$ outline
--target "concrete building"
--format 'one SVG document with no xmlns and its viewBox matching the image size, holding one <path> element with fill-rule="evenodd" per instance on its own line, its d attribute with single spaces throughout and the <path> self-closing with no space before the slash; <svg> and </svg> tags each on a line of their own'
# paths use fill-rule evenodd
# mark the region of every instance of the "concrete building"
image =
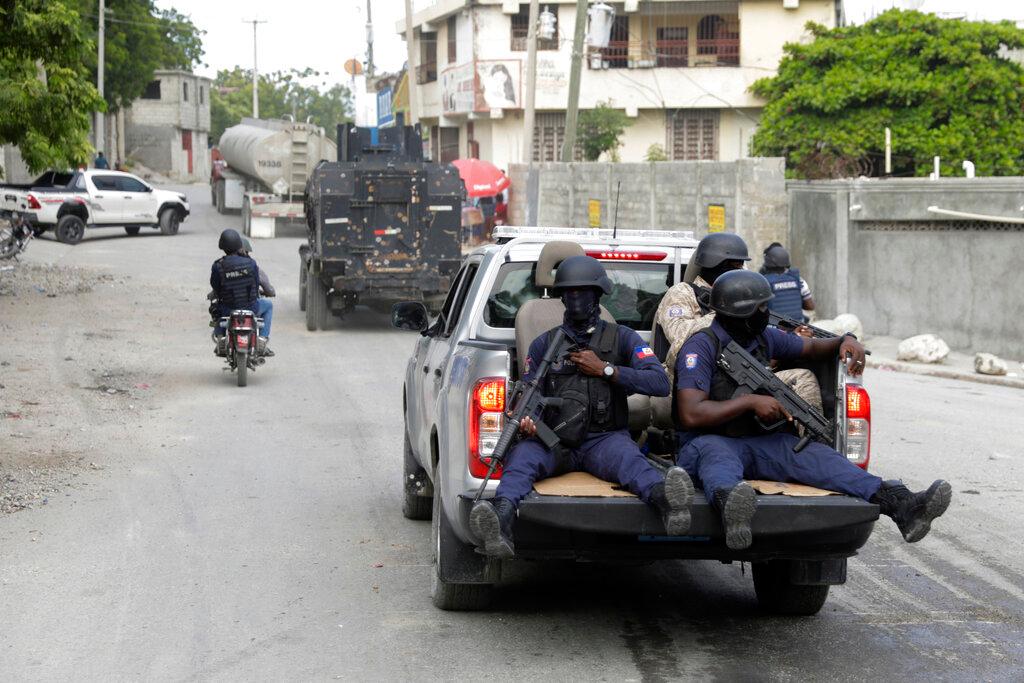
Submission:
<svg viewBox="0 0 1024 683">
<path fill-rule="evenodd" d="M 671 160 L 731 160 L 745 157 L 764 102 L 748 91 L 753 81 L 775 73 L 785 43 L 808 38 L 804 26 L 810 20 L 833 28 L 840 10 L 839 0 L 629 0 L 610 4 L 616 10 L 609 47 L 585 54 L 579 108 L 590 109 L 603 102 L 625 111 L 631 121 L 622 138 L 618 156 L 623 161 L 642 161 L 651 145 L 661 145 Z M 472 156 L 488 159 L 503 168 L 523 160 L 523 115 L 529 2 L 525 0 L 436 0 L 414 14 L 415 72 L 418 89 L 418 114 L 435 160 Z M 572 0 L 541 0 L 541 7 L 556 15 L 557 37 L 538 44 L 535 141 L 535 161 L 555 161 L 563 139 L 576 3 Z M 404 32 L 404 21 L 395 27 Z"/>
<path fill-rule="evenodd" d="M 210 128 L 210 94 L 211 80 L 188 72 L 175 70 L 157 70 L 142 96 L 132 104 L 125 116 L 126 155 L 153 170 L 178 181 L 204 181 L 210 177 L 210 156 L 208 150 L 208 139 Z"/>
</svg>

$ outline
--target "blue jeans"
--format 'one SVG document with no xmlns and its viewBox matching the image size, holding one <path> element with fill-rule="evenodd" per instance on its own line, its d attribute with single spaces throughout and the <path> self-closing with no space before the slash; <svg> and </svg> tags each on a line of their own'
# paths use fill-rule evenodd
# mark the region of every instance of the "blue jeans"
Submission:
<svg viewBox="0 0 1024 683">
<path fill-rule="evenodd" d="M 263 319 L 263 326 L 259 332 L 259 337 L 269 338 L 270 334 L 273 310 L 273 305 L 271 300 L 267 298 L 261 298 L 257 300 L 256 315 Z"/>
</svg>

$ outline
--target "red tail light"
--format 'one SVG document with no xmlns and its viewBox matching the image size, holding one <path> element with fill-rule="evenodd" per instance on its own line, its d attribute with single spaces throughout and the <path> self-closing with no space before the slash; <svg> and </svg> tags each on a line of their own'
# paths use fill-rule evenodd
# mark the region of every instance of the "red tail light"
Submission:
<svg viewBox="0 0 1024 683">
<path fill-rule="evenodd" d="M 592 250 L 586 252 L 587 255 L 600 260 L 631 261 L 662 261 L 667 257 L 667 253 L 655 251 L 640 251 Z"/>
<path fill-rule="evenodd" d="M 871 417 L 870 398 L 867 392 L 861 385 L 846 385 L 846 456 L 850 461 L 866 470 L 870 460 L 870 425 Z"/>
<path fill-rule="evenodd" d="M 27 195 L 29 209 L 37 210 L 42 208 L 42 206 L 38 199 L 32 194 Z"/>
<path fill-rule="evenodd" d="M 488 377 L 477 381 L 471 394 L 468 430 L 468 447 L 469 469 L 472 476 L 479 478 L 485 477 L 489 468 L 489 457 L 492 453 L 504 426 L 504 416 L 506 392 L 506 379 L 502 377 Z M 499 466 L 495 473 L 495 478 L 500 477 L 501 470 Z"/>
</svg>

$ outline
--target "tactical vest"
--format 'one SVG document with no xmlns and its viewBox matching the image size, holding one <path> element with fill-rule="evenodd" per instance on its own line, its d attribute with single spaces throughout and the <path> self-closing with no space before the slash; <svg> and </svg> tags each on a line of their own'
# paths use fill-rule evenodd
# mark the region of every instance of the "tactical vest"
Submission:
<svg viewBox="0 0 1024 683">
<path fill-rule="evenodd" d="M 705 328 L 694 334 L 705 334 L 711 339 L 714 346 L 714 366 L 708 399 L 716 401 L 726 401 L 735 397 L 739 387 L 717 364 L 721 349 L 721 341 L 711 328 Z M 752 412 L 747 412 L 720 425 L 699 430 L 701 433 L 714 434 L 731 437 L 739 437 L 765 434 L 765 430 L 758 425 Z M 757 337 L 757 346 L 749 353 L 766 367 L 771 363 L 763 334 Z M 673 392 L 672 411 L 676 429 L 680 431 L 690 431 L 682 425 L 679 417 L 677 392 Z"/>
<path fill-rule="evenodd" d="M 574 364 L 568 361 L 552 365 L 545 378 L 545 396 L 563 399 L 563 405 L 559 408 L 550 408 L 545 414 L 545 422 L 559 437 L 563 445 L 571 448 L 579 446 L 589 433 L 600 433 L 628 428 L 628 405 L 626 392 L 603 377 L 592 377 L 580 373 Z M 590 342 L 590 349 L 602 360 L 617 366 L 626 365 L 628 360 L 619 353 L 617 325 L 612 323 L 604 323 L 602 331 L 595 333 Z M 552 342 L 556 330 L 548 332 L 548 344 Z"/>
<path fill-rule="evenodd" d="M 220 266 L 220 277 L 217 292 L 218 303 L 222 313 L 237 309 L 255 309 L 259 287 L 257 267 L 255 261 L 247 257 L 233 254 L 222 257 L 218 262 Z"/>
<path fill-rule="evenodd" d="M 802 298 L 800 293 L 801 283 L 798 270 L 794 269 L 781 273 L 765 273 L 766 278 L 770 284 L 774 295 L 768 304 L 771 311 L 780 315 L 799 321 L 803 321 Z"/>
</svg>

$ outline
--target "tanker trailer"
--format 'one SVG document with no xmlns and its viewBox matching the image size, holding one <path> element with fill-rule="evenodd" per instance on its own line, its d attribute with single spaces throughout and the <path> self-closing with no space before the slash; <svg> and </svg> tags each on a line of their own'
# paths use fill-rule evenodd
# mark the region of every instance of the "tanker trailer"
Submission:
<svg viewBox="0 0 1024 683">
<path fill-rule="evenodd" d="M 241 211 L 243 234 L 255 237 L 274 237 L 277 220 L 301 222 L 305 219 L 303 200 L 306 182 L 313 168 L 322 161 L 335 161 L 336 145 L 326 135 L 323 128 L 311 123 L 303 123 L 290 120 L 265 120 L 244 118 L 240 124 L 227 128 L 221 136 L 218 147 L 224 163 L 215 165 L 211 179 L 213 200 L 218 212 Z"/>
</svg>

